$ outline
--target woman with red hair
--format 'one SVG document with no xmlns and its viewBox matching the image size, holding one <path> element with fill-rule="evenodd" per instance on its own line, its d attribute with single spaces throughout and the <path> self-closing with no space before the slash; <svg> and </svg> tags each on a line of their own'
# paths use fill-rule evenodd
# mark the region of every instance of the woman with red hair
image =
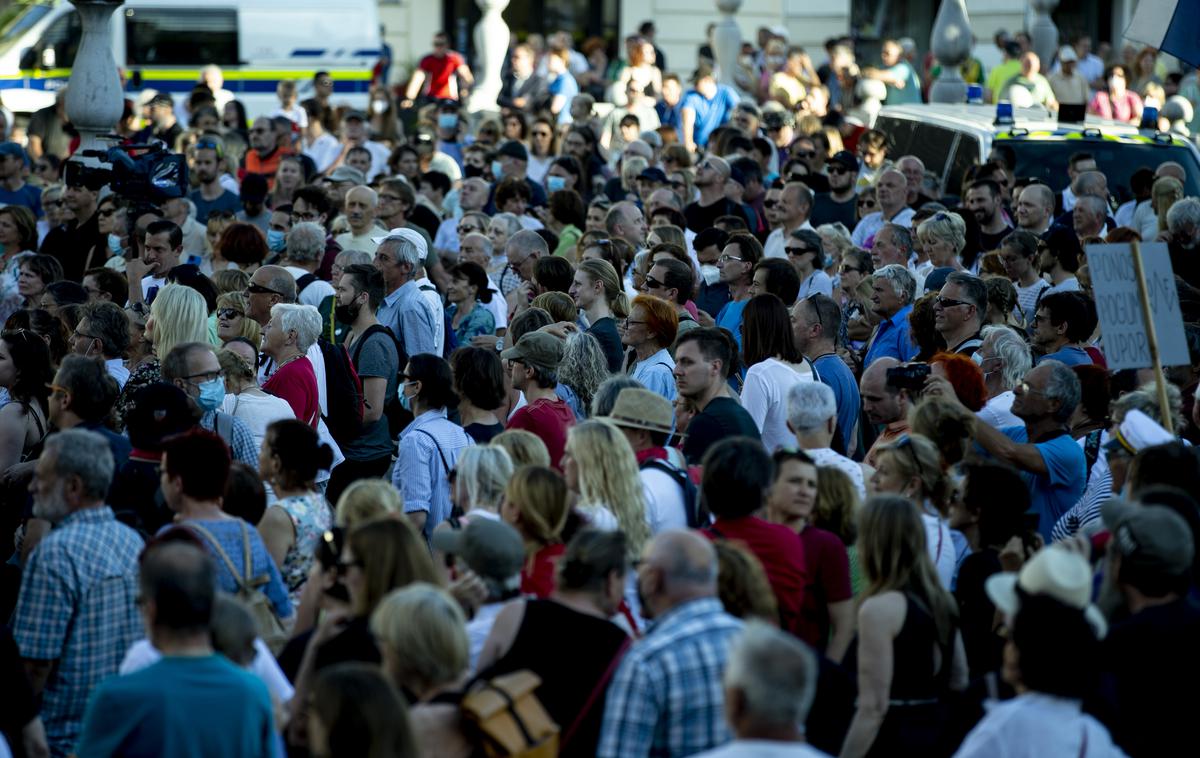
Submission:
<svg viewBox="0 0 1200 758">
<path fill-rule="evenodd" d="M 963 355 L 944 352 L 937 352 L 930 361 L 932 374 L 946 378 L 954 388 L 955 393 L 964 406 L 973 412 L 977 412 L 983 408 L 988 398 L 988 393 L 984 380 L 982 369 L 970 358 Z"/>
<path fill-rule="evenodd" d="M 252 274 L 259 267 L 270 253 L 265 236 L 261 230 L 253 224 L 242 222 L 235 222 L 226 227 L 221 234 L 212 254 L 212 268 L 214 272 L 231 268 L 237 268 Z"/>
<path fill-rule="evenodd" d="M 634 351 L 635 361 L 627 372 L 646 387 L 671 401 L 675 400 L 676 388 L 673 373 L 675 363 L 668 349 L 674 342 L 678 327 L 678 315 L 674 306 L 661 298 L 643 294 L 633 299 L 621 343 Z"/>
</svg>

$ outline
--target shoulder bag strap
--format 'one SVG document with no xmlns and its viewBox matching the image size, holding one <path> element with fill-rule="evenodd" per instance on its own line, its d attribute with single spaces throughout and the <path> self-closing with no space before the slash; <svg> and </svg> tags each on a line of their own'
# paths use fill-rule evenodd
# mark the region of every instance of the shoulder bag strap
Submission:
<svg viewBox="0 0 1200 758">
<path fill-rule="evenodd" d="M 450 471 L 450 467 L 439 444 L 434 436 L 428 432 L 422 429 L 414 429 L 413 431 L 423 434 L 429 438 L 434 444 L 442 463 L 445 472 L 448 476 Z"/>
<path fill-rule="evenodd" d="M 602 677 L 598 680 L 573 722 L 563 735 L 559 745 L 560 751 L 564 749 L 576 732 L 584 719 L 591 711 L 599 695 L 605 691 L 612 676 L 632 643 L 632 638 L 627 637 L 614 655 Z"/>
<path fill-rule="evenodd" d="M 204 527 L 193 521 L 185 521 L 186 525 L 197 532 L 208 541 L 225 564 L 237 583 L 243 587 L 248 588 L 249 584 L 239 577 L 239 573 L 236 568 L 231 559 L 214 535 Z M 247 548 L 248 550 L 248 539 L 246 539 Z"/>
</svg>

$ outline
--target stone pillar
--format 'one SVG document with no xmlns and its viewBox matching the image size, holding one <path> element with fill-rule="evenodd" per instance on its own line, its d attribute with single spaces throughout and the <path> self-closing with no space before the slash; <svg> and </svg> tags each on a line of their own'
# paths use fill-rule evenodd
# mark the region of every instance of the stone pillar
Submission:
<svg viewBox="0 0 1200 758">
<path fill-rule="evenodd" d="M 125 0 L 72 0 L 80 16 L 82 33 L 75 60 L 69 64 L 72 68 L 65 103 L 68 118 L 81 135 L 80 150 L 108 148 L 98 137 L 111 133 L 115 128 L 123 112 L 123 89 L 117 65 L 113 58 L 110 25 L 111 15 Z M 86 159 L 90 164 L 95 159 Z"/>
<path fill-rule="evenodd" d="M 972 45 L 972 33 L 964 0 L 943 0 L 937 13 L 931 35 L 930 48 L 941 67 L 939 78 L 932 83 L 929 93 L 929 102 L 946 103 L 966 103 L 967 87 L 961 76 L 960 67 L 969 57 Z"/>
<path fill-rule="evenodd" d="M 741 7 L 743 0 L 716 0 L 716 6 L 722 17 L 714 29 L 713 47 L 716 58 L 716 74 L 718 83 L 735 87 L 734 76 L 741 45 L 741 33 L 734 16 Z"/>
<path fill-rule="evenodd" d="M 1035 15 L 1033 23 L 1029 31 L 1034 52 L 1039 56 L 1041 63 L 1041 69 L 1044 73 L 1049 71 L 1059 46 L 1059 37 L 1058 30 L 1051 17 L 1051 12 L 1059 5 L 1059 0 L 1029 0 Z"/>
<path fill-rule="evenodd" d="M 501 71 L 511 38 L 510 31 L 501 14 L 508 5 L 510 0 L 475 0 L 483 14 L 474 31 L 474 40 L 477 57 L 476 80 L 467 105 L 468 112 L 475 113 L 498 110 L 497 102 L 502 86 Z"/>
</svg>

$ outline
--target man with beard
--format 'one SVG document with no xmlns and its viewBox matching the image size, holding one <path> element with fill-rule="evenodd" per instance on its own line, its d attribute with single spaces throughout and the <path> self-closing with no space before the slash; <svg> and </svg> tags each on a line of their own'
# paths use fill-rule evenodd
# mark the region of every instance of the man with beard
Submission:
<svg viewBox="0 0 1200 758">
<path fill-rule="evenodd" d="M 972 213 L 979 225 L 980 250 L 986 252 L 999 249 L 1002 241 L 1012 231 L 1012 227 L 1004 213 L 1001 188 L 998 183 L 990 179 L 978 179 L 969 186 L 966 196 L 966 207 Z"/>
<path fill-rule="evenodd" d="M 199 182 L 199 187 L 188 196 L 196 208 L 195 218 L 202 224 L 207 222 L 211 213 L 215 211 L 225 211 L 236 214 L 243 209 L 238 195 L 224 188 L 219 181 L 224 171 L 223 145 L 218 138 L 206 136 L 197 143 L 194 156 L 193 171 Z"/>
<path fill-rule="evenodd" d="M 360 434 L 340 448 L 347 459 L 333 470 L 326 495 L 334 503 L 345 488 L 358 479 L 383 477 L 390 467 L 393 443 L 384 409 L 388 399 L 397 397 L 398 374 L 403 363 L 395 337 L 388 328 L 380 324 L 375 313 L 384 296 L 384 280 L 382 274 L 372 265 L 354 264 L 345 268 L 337 286 L 337 296 L 334 314 L 337 321 L 351 326 L 345 343 L 362 383 L 364 399 L 363 427 Z"/>
<path fill-rule="evenodd" d="M 138 558 L 144 542 L 134 530 L 118 522 L 105 500 L 114 473 L 114 462 L 106 438 L 85 429 L 73 429 L 50 435 L 36 464 L 32 487 L 34 517 L 50 522 L 55 527 L 28 557 L 12 623 L 13 635 L 35 694 L 42 696 L 41 716 L 52 755 L 66 755 L 74 749 L 80 730 L 89 693 L 103 680 L 116 674 L 122 653 L 145 634 L 138 612 Z"/>
<path fill-rule="evenodd" d="M 842 150 L 833 155 L 826 164 L 829 188 L 828 192 L 818 193 L 815 199 L 810 223 L 817 227 L 827 223 L 841 222 L 848 229 L 854 228 L 857 201 L 856 186 L 859 164 L 857 157 L 850 151 Z"/>
</svg>

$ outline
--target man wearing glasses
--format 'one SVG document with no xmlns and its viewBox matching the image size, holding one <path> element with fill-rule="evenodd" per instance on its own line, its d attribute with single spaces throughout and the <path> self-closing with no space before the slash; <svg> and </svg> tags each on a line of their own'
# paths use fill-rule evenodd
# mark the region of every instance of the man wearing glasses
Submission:
<svg viewBox="0 0 1200 758">
<path fill-rule="evenodd" d="M 251 149 L 246 151 L 241 165 L 246 174 L 260 174 L 267 178 L 268 185 L 273 187 L 273 181 L 282 157 L 291 153 L 291 149 L 279 147 L 276 127 L 271 118 L 264 116 L 257 118 L 249 133 L 249 144 Z"/>
<path fill-rule="evenodd" d="M 223 143 L 217 137 L 205 137 L 195 146 L 193 170 L 199 182 L 199 187 L 188 196 L 196 209 L 195 219 L 205 223 L 213 211 L 224 211 L 235 214 L 242 210 L 238 194 L 225 189 L 220 182 L 220 177 L 225 172 Z"/>
<path fill-rule="evenodd" d="M 816 194 L 810 222 L 817 227 L 823 224 L 839 222 L 845 225 L 847 229 L 854 229 L 856 217 L 856 179 L 859 169 L 859 161 L 851 151 L 842 150 L 833 155 L 826 164 L 829 187 L 829 191 Z"/>
<path fill-rule="evenodd" d="M 942 336 L 949 347 L 948 352 L 960 354 L 974 358 L 982 343 L 980 331 L 987 308 L 987 287 L 979 277 L 957 271 L 949 274 L 934 303 L 934 327 Z"/>
</svg>

